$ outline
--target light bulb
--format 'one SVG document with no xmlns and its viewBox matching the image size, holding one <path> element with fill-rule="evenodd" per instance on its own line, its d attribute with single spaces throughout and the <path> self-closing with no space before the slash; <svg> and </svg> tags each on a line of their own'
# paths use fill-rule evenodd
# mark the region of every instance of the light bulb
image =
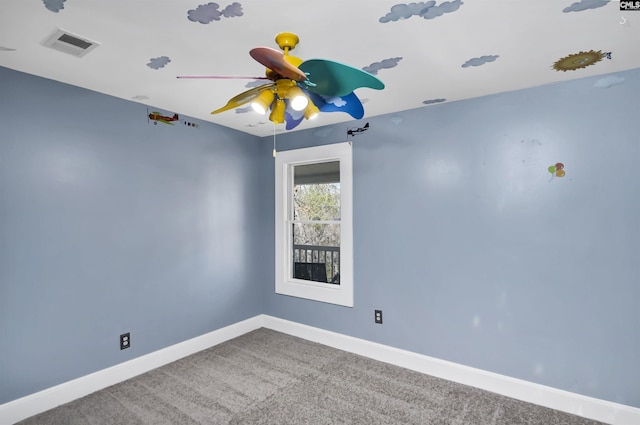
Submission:
<svg viewBox="0 0 640 425">
<path fill-rule="evenodd" d="M 307 97 L 305 96 L 303 92 L 297 85 L 293 87 L 289 88 L 287 95 L 289 99 L 291 108 L 296 111 L 300 111 L 304 110 L 307 106 L 309 101 Z"/>
<path fill-rule="evenodd" d="M 264 116 L 268 110 L 274 99 L 274 93 L 269 89 L 263 91 L 251 102 L 251 106 L 254 111 Z"/>
<path fill-rule="evenodd" d="M 308 103 L 308 99 L 303 95 L 299 95 L 290 100 L 290 104 L 292 108 L 296 111 L 301 111 L 305 109 L 307 107 Z"/>
<path fill-rule="evenodd" d="M 265 115 L 266 113 L 266 109 L 260 104 L 256 102 L 252 102 L 251 105 L 252 109 L 256 112 L 261 115 Z"/>
</svg>

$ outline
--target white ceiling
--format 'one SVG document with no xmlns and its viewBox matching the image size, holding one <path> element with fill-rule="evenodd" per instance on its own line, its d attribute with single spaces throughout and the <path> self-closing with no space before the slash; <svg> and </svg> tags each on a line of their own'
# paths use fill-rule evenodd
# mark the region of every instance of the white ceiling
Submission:
<svg viewBox="0 0 640 425">
<path fill-rule="evenodd" d="M 224 13 L 205 25 L 188 19 L 189 13 L 208 1 L 196 0 L 3 0 L 0 6 L 0 65 L 147 105 L 154 111 L 182 114 L 260 136 L 273 135 L 273 124 L 254 112 L 227 111 L 213 116 L 209 112 L 226 104 L 228 99 L 248 89 L 251 80 L 177 80 L 178 75 L 213 75 L 264 76 L 264 67 L 250 57 L 248 51 L 257 46 L 277 47 L 273 37 L 280 32 L 294 32 L 300 37 L 300 44 L 290 53 L 303 59 L 328 59 L 360 68 L 381 65 L 375 75 L 387 85 L 383 91 L 361 88 L 354 91 L 364 104 L 365 118 L 448 102 L 640 67 L 640 11 L 619 11 L 619 1 L 591 0 L 441 0 L 407 4 L 392 0 L 333 0 L 311 1 L 254 0 L 220 1 L 211 9 Z M 81 59 L 43 46 L 43 42 L 60 28 L 101 44 Z M 582 69 L 563 71 L 554 70 L 554 63 L 573 54 L 592 51 L 612 54 Z M 348 114 L 324 113 L 316 120 L 303 122 L 296 130 L 353 120 Z M 171 61 L 156 70 L 147 65 L 165 55 Z M 484 56 L 495 59 L 480 66 L 463 65 Z M 428 20 L 416 14 L 429 10 Z M 284 125 L 278 125 L 275 131 L 284 131 Z"/>
</svg>

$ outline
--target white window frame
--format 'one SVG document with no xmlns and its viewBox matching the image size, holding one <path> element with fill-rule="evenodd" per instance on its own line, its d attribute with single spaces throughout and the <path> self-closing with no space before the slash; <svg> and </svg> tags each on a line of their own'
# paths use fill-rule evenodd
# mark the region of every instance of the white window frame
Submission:
<svg viewBox="0 0 640 425">
<path fill-rule="evenodd" d="M 352 186 L 352 147 L 350 142 L 340 143 L 278 152 L 275 161 L 275 240 L 276 246 L 275 293 L 350 307 L 353 307 L 353 273 Z M 325 162 L 340 161 L 340 201 L 341 215 L 340 224 L 341 228 L 340 255 L 340 285 L 335 285 L 292 278 L 290 272 L 293 268 L 290 248 L 292 243 L 291 228 L 293 173 L 293 166 Z"/>
</svg>

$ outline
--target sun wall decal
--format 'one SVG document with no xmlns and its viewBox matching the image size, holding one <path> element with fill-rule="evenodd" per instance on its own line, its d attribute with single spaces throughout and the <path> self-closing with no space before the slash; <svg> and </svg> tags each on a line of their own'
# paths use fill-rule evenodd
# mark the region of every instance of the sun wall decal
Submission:
<svg viewBox="0 0 640 425">
<path fill-rule="evenodd" d="M 611 52 L 605 53 L 598 51 L 591 50 L 587 52 L 581 52 L 569 55 L 560 59 L 553 64 L 553 68 L 558 71 L 567 72 L 565 71 L 581 69 L 594 64 L 605 58 L 611 59 Z"/>
</svg>

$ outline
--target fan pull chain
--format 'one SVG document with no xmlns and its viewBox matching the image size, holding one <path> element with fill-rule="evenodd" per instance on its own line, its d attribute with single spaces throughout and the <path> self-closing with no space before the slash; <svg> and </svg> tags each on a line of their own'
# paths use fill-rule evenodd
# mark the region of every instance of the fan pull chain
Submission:
<svg viewBox="0 0 640 425">
<path fill-rule="evenodd" d="M 272 154 L 274 159 L 276 156 L 276 126 L 274 122 L 273 127 L 273 149 Z"/>
</svg>

